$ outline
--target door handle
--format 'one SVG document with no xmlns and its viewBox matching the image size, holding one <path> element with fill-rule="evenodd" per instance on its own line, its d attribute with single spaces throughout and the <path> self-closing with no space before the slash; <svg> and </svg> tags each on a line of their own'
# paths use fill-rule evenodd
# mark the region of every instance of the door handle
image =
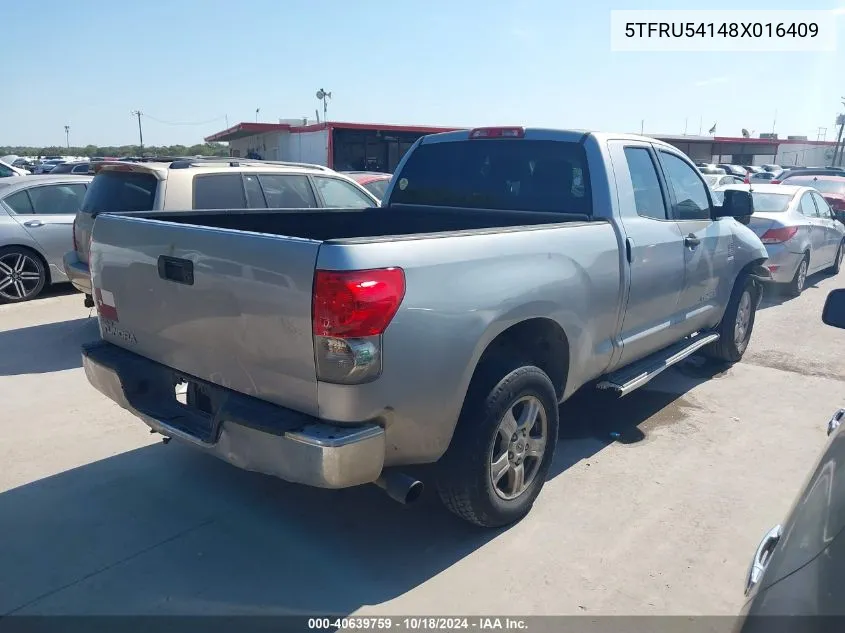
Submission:
<svg viewBox="0 0 845 633">
<path fill-rule="evenodd" d="M 690 234 L 684 238 L 684 242 L 686 246 L 690 247 L 694 247 L 700 245 L 700 239 L 693 235 L 694 234 Z"/>
<path fill-rule="evenodd" d="M 745 590 L 746 597 L 755 585 L 759 583 L 765 570 L 769 563 L 772 552 L 782 536 L 782 529 L 781 525 L 777 525 L 769 531 L 760 543 L 756 551 L 747 575 Z"/>
<path fill-rule="evenodd" d="M 39 227 L 44 225 L 43 221 L 37 220 L 30 220 L 32 221 L 28 221 L 24 222 L 24 226 L 29 227 Z"/>
</svg>

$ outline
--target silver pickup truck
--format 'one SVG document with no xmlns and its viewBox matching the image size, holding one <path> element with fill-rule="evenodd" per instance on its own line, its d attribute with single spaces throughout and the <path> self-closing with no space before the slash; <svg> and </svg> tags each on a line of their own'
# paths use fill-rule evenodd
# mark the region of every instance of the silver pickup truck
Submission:
<svg viewBox="0 0 845 633">
<path fill-rule="evenodd" d="M 767 250 L 740 220 L 753 213 L 749 192 L 729 191 L 718 207 L 694 164 L 674 147 L 639 136 L 516 128 L 480 128 L 424 137 L 407 151 L 379 208 L 105 213 L 97 215 L 91 236 L 91 274 L 102 339 L 82 349 L 88 381 L 167 439 L 184 441 L 240 467 L 311 486 L 338 488 L 377 482 L 396 500 L 411 501 L 423 488 L 403 467 L 433 463 L 437 490 L 449 510 L 480 526 L 502 526 L 525 516 L 542 488 L 554 455 L 559 425 L 558 403 L 588 384 L 624 396 L 696 350 L 729 363 L 742 358 L 753 328 Z"/>
</svg>

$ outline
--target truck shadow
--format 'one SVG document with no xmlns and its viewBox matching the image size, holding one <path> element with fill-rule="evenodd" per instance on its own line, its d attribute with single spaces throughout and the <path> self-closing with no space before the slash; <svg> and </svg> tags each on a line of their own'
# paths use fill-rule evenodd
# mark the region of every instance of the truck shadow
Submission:
<svg viewBox="0 0 845 633">
<path fill-rule="evenodd" d="M 84 343 L 100 337 L 96 318 L 85 317 L 74 319 L 37 325 L 11 330 L 0 331 L 0 375 L 9 376 L 13 375 L 46 373 L 82 367 L 80 347 Z"/>
<path fill-rule="evenodd" d="M 771 285 L 765 285 L 763 297 L 758 309 L 761 310 L 782 305 L 791 301 L 799 299 L 801 297 L 792 297 L 785 293 L 782 287 Z M 819 290 L 819 283 L 834 276 L 830 273 L 825 271 L 821 271 L 808 276 L 805 285 L 804 292 Z"/>
<path fill-rule="evenodd" d="M 686 401 L 685 394 L 699 384 L 720 376 L 728 369 L 726 365 L 695 356 L 667 370 L 646 386 L 622 398 L 616 397 L 594 389 L 586 388 L 575 394 L 560 407 L 560 424 L 559 441 L 549 477 L 555 477 L 580 461 L 588 459 L 612 443 L 634 445 L 649 439 L 649 432 L 656 428 L 680 422 L 685 416 L 685 410 L 695 406 Z"/>
<path fill-rule="evenodd" d="M 159 442 L 45 478 L 0 494 L 0 614 L 226 614 L 230 615 L 347 614 L 367 605 L 377 605 L 398 597 L 444 571 L 507 531 L 475 529 L 445 511 L 430 486 L 416 505 L 400 507 L 373 485 L 338 491 L 310 489 L 237 469 L 189 448 Z M 567 422 L 550 477 L 555 477 L 580 460 L 596 454 L 612 441 L 635 443 L 645 438 L 661 409 L 670 409 L 688 389 L 716 374 L 715 367 L 690 365 L 665 378 L 666 391 L 640 391 L 614 402 L 584 393 L 565 405 L 562 412 Z M 508 551 L 517 552 L 522 545 L 510 545 Z"/>
</svg>

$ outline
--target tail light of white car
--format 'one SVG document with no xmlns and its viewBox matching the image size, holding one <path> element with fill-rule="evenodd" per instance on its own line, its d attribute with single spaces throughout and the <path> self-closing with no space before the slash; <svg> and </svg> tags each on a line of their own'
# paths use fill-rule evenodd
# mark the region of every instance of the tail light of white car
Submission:
<svg viewBox="0 0 845 633">
<path fill-rule="evenodd" d="M 405 294 L 405 277 L 402 268 L 391 268 L 349 271 L 316 270 L 313 289 L 312 320 L 317 377 L 320 381 L 342 384 L 360 384 L 374 380 L 380 375 L 382 366 L 382 335 L 396 314 Z"/>
<path fill-rule="evenodd" d="M 773 228 L 766 231 L 761 237 L 761 241 L 765 244 L 776 244 L 785 242 L 794 237 L 798 230 L 798 226 L 790 226 L 788 227 Z"/>
</svg>

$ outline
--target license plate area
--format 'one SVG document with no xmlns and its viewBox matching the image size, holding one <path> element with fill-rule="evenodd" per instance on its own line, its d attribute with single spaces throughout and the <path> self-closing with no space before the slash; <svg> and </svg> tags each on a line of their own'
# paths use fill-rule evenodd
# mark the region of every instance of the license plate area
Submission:
<svg viewBox="0 0 845 633">
<path fill-rule="evenodd" d="M 185 376 L 174 372 L 173 377 L 173 389 L 172 393 L 177 410 L 183 414 L 171 418 L 168 423 L 175 428 L 207 443 L 212 443 L 216 442 L 219 429 L 215 421 L 215 414 L 219 404 L 218 399 L 208 386 Z"/>
</svg>

